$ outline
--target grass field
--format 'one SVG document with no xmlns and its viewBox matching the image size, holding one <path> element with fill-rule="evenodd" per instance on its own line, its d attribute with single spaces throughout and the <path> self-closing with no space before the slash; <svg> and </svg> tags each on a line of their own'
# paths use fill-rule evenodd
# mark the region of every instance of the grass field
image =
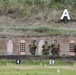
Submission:
<svg viewBox="0 0 76 75">
<path fill-rule="evenodd" d="M 39 64 L 41 61 L 34 61 L 36 60 L 30 61 L 22 61 L 21 64 L 16 64 L 15 61 L 4 60 L 0 60 L 0 75 L 76 75 L 76 64 L 75 66 L 73 61 L 71 62 L 63 62 L 57 61 L 56 60 L 55 65 L 49 65 L 48 60 L 43 61 L 45 62 L 42 61 L 42 64 L 43 65 Z M 58 72 L 58 68 L 60 72 L 59 74 Z"/>
<path fill-rule="evenodd" d="M 14 66 L 0 66 L 0 75 L 76 75 L 76 66 L 72 67 L 74 66 L 45 66 L 47 67 L 43 66 L 20 66 L 16 65 Z M 60 73 L 57 72 L 58 68 L 60 71 Z"/>
</svg>

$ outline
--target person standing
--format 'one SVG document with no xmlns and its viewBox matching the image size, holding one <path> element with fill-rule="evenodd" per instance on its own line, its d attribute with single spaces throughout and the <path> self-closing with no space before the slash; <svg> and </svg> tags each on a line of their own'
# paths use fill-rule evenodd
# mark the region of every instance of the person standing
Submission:
<svg viewBox="0 0 76 75">
<path fill-rule="evenodd" d="M 43 55 L 49 55 L 50 46 L 46 40 L 45 43 L 42 47 L 44 49 L 42 51 Z"/>
<path fill-rule="evenodd" d="M 51 44 L 51 48 L 52 50 L 51 51 L 52 55 L 59 55 L 60 51 L 60 44 L 58 44 L 56 39 L 55 39 L 53 44 Z"/>
<path fill-rule="evenodd" d="M 31 44 L 29 46 L 30 51 L 31 55 L 35 55 L 37 46 L 35 44 L 36 40 L 33 40 Z"/>
</svg>

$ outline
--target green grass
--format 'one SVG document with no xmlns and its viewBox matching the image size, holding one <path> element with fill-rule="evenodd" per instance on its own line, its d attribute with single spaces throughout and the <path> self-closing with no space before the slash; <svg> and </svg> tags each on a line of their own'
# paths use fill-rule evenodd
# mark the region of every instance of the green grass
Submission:
<svg viewBox="0 0 76 75">
<path fill-rule="evenodd" d="M 76 65 L 73 65 L 73 63 L 76 63 L 76 61 L 68 61 L 70 62 L 64 61 L 66 62 L 63 61 L 55 60 L 55 65 L 51 66 L 53 65 L 49 65 L 49 60 L 23 60 L 20 62 L 22 63 L 17 65 L 15 62 L 15 60 L 6 60 L 2 59 L 1 61 L 0 59 L 0 75 L 72 75 L 76 75 Z M 60 72 L 61 73 L 57 74 L 59 73 L 57 72 L 59 68 Z M 7 65 L 7 63 L 9 64 L 11 65 Z M 39 64 L 42 63 L 42 65 Z M 46 67 L 45 65 L 46 63 Z"/>
<path fill-rule="evenodd" d="M 50 60 L 21 60 L 21 64 L 19 65 L 33 65 L 40 66 L 42 64 L 43 67 L 46 63 L 47 66 L 51 65 L 49 63 Z M 76 65 L 76 61 L 72 60 L 73 61 L 70 61 L 66 60 L 68 61 L 63 61 L 55 60 L 55 64 L 53 65 L 57 66 L 61 65 L 60 66 L 66 65 L 64 66 L 74 66 L 74 62 Z M 16 60 L 6 60 L 2 59 L 1 61 L 0 59 L 0 67 L 2 65 L 6 66 L 8 62 L 9 65 L 13 64 L 11 65 L 16 65 Z"/>
<path fill-rule="evenodd" d="M 51 8 L 54 9 L 58 10 L 56 9 L 60 10 L 65 9 L 65 7 L 70 9 L 71 8 L 72 9 L 76 7 L 76 0 L 63 0 L 65 1 L 61 0 L 0 0 L 0 14 L 6 15 L 11 14 L 13 18 L 20 17 L 24 18 L 23 17 L 25 18 L 26 17 L 30 18 L 28 16 L 32 15 L 33 14 L 34 15 L 40 12 L 39 10 L 43 10 L 45 12 L 43 13 L 47 13 L 46 12 L 47 10 L 45 9 L 49 9 L 49 12 Z M 42 17 L 46 16 L 46 14 L 45 15 Z"/>
<path fill-rule="evenodd" d="M 60 68 L 56 67 L 58 68 L 54 67 L 49 66 L 51 67 L 47 66 L 49 67 L 41 67 L 43 66 L 39 67 L 41 66 L 36 66 L 36 68 L 33 64 L 33 66 L 20 66 L 17 65 L 13 66 L 2 66 L 4 67 L 0 66 L 1 67 L 3 68 L 0 68 L 0 75 L 67 75 L 65 74 L 70 75 L 75 75 L 76 74 L 76 70 L 75 72 L 76 68 L 75 70 L 70 70 L 66 68 L 66 70 L 64 66 L 64 68 Z M 57 70 L 60 69 L 60 74 L 57 73 Z M 72 66 L 68 67 L 71 68 L 71 67 Z M 17 72 L 18 69 L 18 74 Z M 26 67 L 27 67 L 27 68 L 26 69 Z"/>
<path fill-rule="evenodd" d="M 76 30 L 74 29 L 68 29 L 58 28 L 51 26 L 44 26 L 46 25 L 38 26 L 33 25 L 31 26 L 21 26 L 23 25 L 19 26 L 18 25 L 14 26 L 5 26 L 0 28 L 0 33 L 3 33 L 5 31 L 7 33 L 11 34 L 15 33 L 20 34 L 33 35 L 38 35 L 36 36 L 41 35 L 76 35 L 75 32 L 76 34 Z"/>
<path fill-rule="evenodd" d="M 17 34 L 15 33 L 19 34 L 34 35 L 38 36 L 39 35 L 76 35 L 76 31 L 75 29 L 71 29 L 73 30 L 62 28 L 62 29 L 54 27 L 54 26 L 50 24 L 53 24 L 49 22 L 55 21 L 60 19 L 59 15 L 60 17 L 62 13 L 65 8 L 65 6 L 68 10 L 70 15 L 72 13 L 71 17 L 75 19 L 75 14 L 76 12 L 74 10 L 76 6 L 76 0 L 63 0 L 65 1 L 61 0 L 0 0 L 0 15 L 8 16 L 13 18 L 15 19 L 19 19 L 21 22 L 26 21 L 25 24 L 26 22 L 26 26 L 20 25 L 21 26 L 17 25 L 12 25 L 14 26 L 10 25 L 9 26 L 7 25 L 6 27 L 6 24 L 4 25 L 5 27 L 0 27 L 0 34 Z M 47 23 L 50 23 L 48 27 L 48 25 L 45 26 L 43 25 L 36 25 L 34 24 L 39 22 L 41 22 L 41 24 Z M 66 26 L 61 25 L 64 27 Z M 30 23 L 31 25 L 28 24 Z M 61 22 L 60 24 L 62 24 Z M 60 27 L 59 25 L 58 27 Z M 67 27 L 69 28 L 69 26 Z"/>
</svg>

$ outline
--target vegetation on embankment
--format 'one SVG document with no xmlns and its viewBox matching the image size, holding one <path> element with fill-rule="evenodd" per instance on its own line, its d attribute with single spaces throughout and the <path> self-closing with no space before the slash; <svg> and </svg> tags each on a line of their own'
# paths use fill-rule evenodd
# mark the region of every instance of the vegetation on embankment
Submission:
<svg viewBox="0 0 76 75">
<path fill-rule="evenodd" d="M 19 35 L 17 34 L 21 35 L 19 34 L 24 35 L 22 34 L 26 35 L 30 35 L 28 36 L 32 35 L 30 36 L 35 35 L 35 36 L 38 35 L 36 36 L 41 35 L 45 35 L 43 36 L 47 35 L 45 36 L 56 35 L 76 35 L 75 32 L 76 34 L 76 30 L 75 29 L 71 30 L 73 29 L 66 29 L 53 27 L 49 25 L 50 26 L 43 26 L 45 25 L 37 26 L 34 25 L 30 26 L 22 26 L 24 25 L 19 26 L 15 25 L 17 26 L 6 26 L 2 27 L 4 26 L 0 27 L 0 34 L 7 34 L 5 35 L 10 34 L 11 35 L 15 34 Z"/>
<path fill-rule="evenodd" d="M 62 11 L 66 8 L 71 11 L 69 12 L 72 13 L 73 18 L 75 16 L 74 12 L 76 11 L 74 10 L 76 7 L 76 0 L 0 0 L 0 14 L 3 15 L 8 15 L 14 18 L 21 18 L 26 20 L 30 18 L 31 19 L 43 20 L 44 19 L 48 20 L 57 18 L 58 17 L 60 16 L 57 14 L 62 13 Z"/>
<path fill-rule="evenodd" d="M 70 22 L 68 25 L 66 24 L 63 25 L 62 23 L 56 23 L 55 22 L 59 21 L 62 13 L 65 8 L 67 8 L 69 12 L 70 15 L 71 13 L 70 17 L 73 19 L 76 19 L 76 13 L 75 15 L 76 11 L 75 9 L 76 7 L 76 0 L 0 0 L 0 34 L 7 34 L 5 35 L 10 34 L 10 35 L 15 34 L 19 34 L 34 35 L 76 35 L 75 32 L 76 34 L 76 26 L 75 22 L 71 24 Z M 54 26 L 53 23 L 54 23 L 56 24 Z"/>
</svg>

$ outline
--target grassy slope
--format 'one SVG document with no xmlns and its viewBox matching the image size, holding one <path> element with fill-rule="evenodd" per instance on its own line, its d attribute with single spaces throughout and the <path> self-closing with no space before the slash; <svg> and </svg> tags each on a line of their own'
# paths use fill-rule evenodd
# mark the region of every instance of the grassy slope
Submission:
<svg viewBox="0 0 76 75">
<path fill-rule="evenodd" d="M 75 36 L 76 29 L 76 25 L 75 25 L 76 23 L 74 22 L 65 24 L 61 23 L 54 23 L 57 22 L 60 18 L 61 14 L 65 8 L 67 8 L 69 12 L 72 15 L 70 15 L 72 19 L 76 19 L 76 14 L 75 16 L 76 9 L 75 11 L 76 5 L 76 0 L 63 0 L 65 1 L 61 0 L 0 0 L 0 34 L 17 34 L 15 33 L 20 34 L 25 34 L 29 35 L 31 33 L 32 33 L 31 35 L 62 35 L 66 34 L 67 35 L 72 34 L 72 35 L 74 34 Z"/>
</svg>

